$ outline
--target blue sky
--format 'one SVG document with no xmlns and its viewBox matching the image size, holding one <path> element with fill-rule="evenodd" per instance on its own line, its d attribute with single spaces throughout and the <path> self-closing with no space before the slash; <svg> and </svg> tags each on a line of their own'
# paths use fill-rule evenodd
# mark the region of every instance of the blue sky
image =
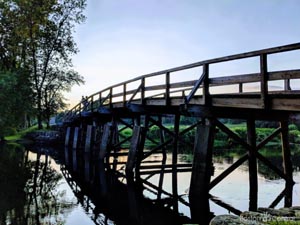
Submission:
<svg viewBox="0 0 300 225">
<path fill-rule="evenodd" d="M 300 0 L 165 0 L 87 0 L 88 5 L 85 12 L 87 19 L 85 23 L 77 27 L 75 37 L 80 51 L 74 58 L 74 67 L 86 79 L 86 84 L 79 87 L 73 87 L 71 93 L 66 95 L 72 105 L 80 100 L 82 95 L 90 95 L 108 86 L 148 73 L 212 58 L 298 42 L 300 37 Z"/>
</svg>

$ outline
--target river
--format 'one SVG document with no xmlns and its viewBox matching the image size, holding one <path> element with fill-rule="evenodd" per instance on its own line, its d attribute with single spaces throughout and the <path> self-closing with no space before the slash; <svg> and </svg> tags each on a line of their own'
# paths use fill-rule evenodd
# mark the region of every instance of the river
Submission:
<svg viewBox="0 0 300 225">
<path fill-rule="evenodd" d="M 147 189 L 143 188 L 137 189 L 137 186 L 131 186 L 131 182 L 122 177 L 118 179 L 107 177 L 107 190 L 100 190 L 99 185 L 91 183 L 86 186 L 79 174 L 74 174 L 64 164 L 64 150 L 50 147 L 26 147 L 15 144 L 9 144 L 0 146 L 0 224 L 64 224 L 68 225 L 117 224 L 133 224 L 131 218 L 136 218 L 136 224 L 181 224 L 189 222 L 190 208 L 184 203 L 188 201 L 188 195 L 191 172 L 178 173 L 178 195 L 180 200 L 178 204 L 178 213 L 174 213 L 174 200 L 166 193 L 172 193 L 172 173 L 164 174 L 162 185 L 164 192 L 159 195 L 151 188 L 151 184 L 159 185 L 159 174 L 152 176 L 147 180 L 151 183 Z M 247 210 L 249 206 L 249 194 L 247 164 L 245 163 L 210 191 L 211 195 L 236 209 L 243 211 Z M 268 207 L 282 191 L 285 185 L 284 180 L 280 179 L 263 166 L 258 164 L 259 175 L 258 180 L 258 207 Z M 223 157 L 214 157 L 214 178 L 231 165 L 238 157 Z M 295 184 L 293 191 L 293 205 L 300 205 L 299 187 L 300 175 L 296 165 L 294 175 Z M 218 205 L 214 201 L 210 201 L 211 212 L 215 215 L 228 214 L 229 210 Z M 179 163 L 187 163 L 189 158 L 184 155 L 179 155 Z M 161 155 L 152 155 L 152 160 L 161 160 Z M 172 161 L 170 153 L 168 154 L 167 163 Z M 283 206 L 283 200 L 277 205 L 278 209 Z M 274 162 L 278 159 L 270 159 Z M 143 178 L 148 177 L 143 174 Z"/>
</svg>

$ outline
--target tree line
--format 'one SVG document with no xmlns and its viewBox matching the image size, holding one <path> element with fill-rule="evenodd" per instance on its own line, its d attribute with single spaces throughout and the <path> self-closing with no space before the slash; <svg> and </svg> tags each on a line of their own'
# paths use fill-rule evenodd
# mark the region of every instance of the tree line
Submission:
<svg viewBox="0 0 300 225">
<path fill-rule="evenodd" d="M 37 119 L 38 127 L 42 129 L 42 122 L 45 121 L 49 123 L 50 116 L 59 110 L 63 109 L 67 106 L 62 92 L 69 91 L 73 85 L 79 85 L 84 83 L 83 77 L 73 69 L 72 60 L 72 56 L 78 52 L 78 49 L 73 36 L 76 25 L 83 23 L 85 20 L 84 10 L 86 6 L 86 0 L 6 0 L 0 2 L 0 103 L 0 136 L 4 134 L 10 128 L 15 128 L 27 126 L 33 117 Z"/>
</svg>

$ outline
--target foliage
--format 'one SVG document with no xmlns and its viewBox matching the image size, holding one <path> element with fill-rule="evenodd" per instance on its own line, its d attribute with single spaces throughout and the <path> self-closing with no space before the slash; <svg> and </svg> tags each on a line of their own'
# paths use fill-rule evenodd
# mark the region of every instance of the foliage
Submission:
<svg viewBox="0 0 300 225">
<path fill-rule="evenodd" d="M 72 62 L 71 57 L 78 52 L 73 36 L 75 25 L 83 22 L 85 18 L 83 12 L 86 5 L 86 0 L 63 0 L 59 1 L 53 0 L 46 1 L 34 0 L 8 0 L 0 2 L 0 50 L 1 66 L 2 70 L 17 70 L 28 71 L 28 77 L 34 96 L 34 105 L 37 109 L 38 123 L 41 129 L 43 119 L 49 120 L 51 114 L 66 106 L 62 94 L 63 91 L 67 91 L 75 84 L 83 84 L 83 78 L 77 72 L 72 69 Z"/>
<path fill-rule="evenodd" d="M 26 122 L 26 115 L 32 113 L 31 102 L 31 91 L 28 84 L 28 80 L 25 78 L 23 73 L 19 72 L 8 72 L 0 71 L 0 103 L 1 101 L 0 110 L 0 136 L 13 135 L 11 134 L 15 133 L 15 128 L 23 127 Z"/>
</svg>

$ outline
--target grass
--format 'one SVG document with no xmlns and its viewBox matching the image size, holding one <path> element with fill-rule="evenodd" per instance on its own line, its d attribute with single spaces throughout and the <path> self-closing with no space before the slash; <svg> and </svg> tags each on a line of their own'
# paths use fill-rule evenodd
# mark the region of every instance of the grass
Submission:
<svg viewBox="0 0 300 225">
<path fill-rule="evenodd" d="M 17 133 L 17 134 L 9 136 L 7 136 L 6 135 L 5 140 L 10 141 L 15 141 L 23 139 L 23 138 L 27 133 L 31 132 L 36 131 L 38 130 L 38 126 L 36 125 L 31 127 L 30 127 L 26 129 L 22 130 L 18 132 Z"/>
</svg>

